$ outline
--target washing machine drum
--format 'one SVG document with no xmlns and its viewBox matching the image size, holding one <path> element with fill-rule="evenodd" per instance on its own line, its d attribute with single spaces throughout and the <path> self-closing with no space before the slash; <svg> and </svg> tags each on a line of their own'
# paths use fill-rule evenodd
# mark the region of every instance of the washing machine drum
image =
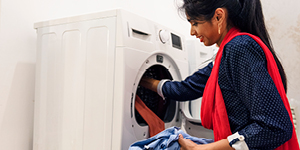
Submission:
<svg viewBox="0 0 300 150">
<path fill-rule="evenodd" d="M 168 98 L 164 99 L 157 94 L 157 93 L 145 88 L 141 86 L 137 87 L 136 95 L 140 97 L 141 100 L 145 103 L 147 107 L 153 111 L 158 117 L 166 123 L 172 121 L 175 115 L 176 107 L 176 101 L 168 99 Z M 146 71 L 143 75 L 143 77 L 148 77 L 153 78 L 159 80 L 164 79 L 168 79 L 172 80 L 172 77 L 170 73 L 164 66 L 158 65 L 154 65 L 146 70 Z M 137 111 L 136 109 L 135 112 L 135 117 L 138 124 L 142 126 L 146 126 L 147 124 L 146 122 Z"/>
</svg>

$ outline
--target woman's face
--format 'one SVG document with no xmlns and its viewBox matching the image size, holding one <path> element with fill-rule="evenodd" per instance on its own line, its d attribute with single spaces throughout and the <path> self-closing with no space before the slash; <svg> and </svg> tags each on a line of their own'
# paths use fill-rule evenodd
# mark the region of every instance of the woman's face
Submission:
<svg viewBox="0 0 300 150">
<path fill-rule="evenodd" d="M 200 42 L 203 42 L 205 46 L 210 46 L 216 43 L 218 44 L 220 38 L 220 34 L 218 32 L 218 27 L 217 22 L 212 19 L 209 21 L 194 20 L 189 18 L 189 16 L 187 16 L 187 18 L 191 25 L 191 29 L 190 34 L 193 36 L 195 36 L 200 39 Z"/>
</svg>

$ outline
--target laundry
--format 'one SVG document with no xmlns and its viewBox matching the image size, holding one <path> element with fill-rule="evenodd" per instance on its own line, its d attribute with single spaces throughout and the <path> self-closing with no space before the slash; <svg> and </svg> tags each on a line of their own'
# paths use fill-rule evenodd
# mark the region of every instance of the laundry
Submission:
<svg viewBox="0 0 300 150">
<path fill-rule="evenodd" d="M 163 121 L 152 111 L 146 106 L 140 98 L 136 95 L 135 103 L 135 107 L 136 109 L 143 118 L 147 123 L 149 127 L 149 131 L 150 137 L 151 137 L 157 134 L 165 129 L 165 126 Z"/>
<path fill-rule="evenodd" d="M 198 144 L 206 144 L 211 143 L 214 141 L 211 139 L 199 138 L 191 136 L 186 133 L 179 128 L 177 127 L 171 127 L 167 129 L 148 139 L 138 141 L 132 144 L 129 148 L 129 150 L 180 150 L 180 146 L 178 142 L 179 134 L 181 134 L 185 139 L 189 139 Z"/>
</svg>

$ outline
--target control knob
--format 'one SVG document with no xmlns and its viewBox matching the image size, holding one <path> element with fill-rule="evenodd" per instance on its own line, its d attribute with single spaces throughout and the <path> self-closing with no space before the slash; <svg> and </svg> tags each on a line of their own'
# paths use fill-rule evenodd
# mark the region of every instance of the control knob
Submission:
<svg viewBox="0 0 300 150">
<path fill-rule="evenodd" d="M 170 37 L 170 33 L 168 31 L 164 30 L 160 30 L 159 33 L 159 37 L 161 42 L 164 44 L 168 41 L 169 41 Z"/>
</svg>

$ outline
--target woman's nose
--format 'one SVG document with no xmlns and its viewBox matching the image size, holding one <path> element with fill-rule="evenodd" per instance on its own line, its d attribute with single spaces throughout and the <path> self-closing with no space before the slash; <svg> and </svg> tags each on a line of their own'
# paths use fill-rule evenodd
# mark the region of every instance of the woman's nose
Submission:
<svg viewBox="0 0 300 150">
<path fill-rule="evenodd" d="M 190 34 L 193 36 L 194 36 L 196 32 L 195 31 L 191 26 Z"/>
</svg>

